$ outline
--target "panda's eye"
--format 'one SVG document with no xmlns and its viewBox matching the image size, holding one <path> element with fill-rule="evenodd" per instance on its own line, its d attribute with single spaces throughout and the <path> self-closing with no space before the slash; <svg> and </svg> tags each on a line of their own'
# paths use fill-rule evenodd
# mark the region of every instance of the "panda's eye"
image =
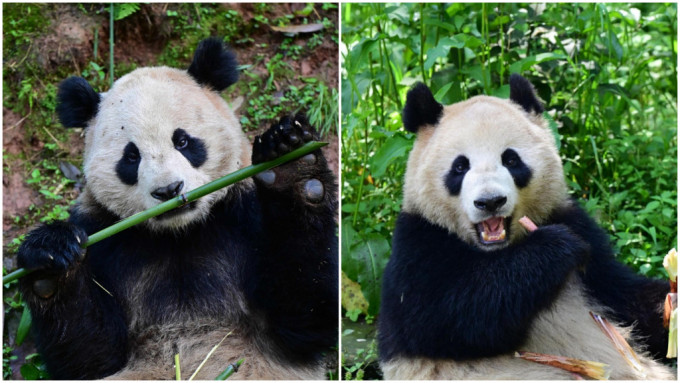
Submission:
<svg viewBox="0 0 680 383">
<path fill-rule="evenodd" d="M 139 155 L 137 153 L 131 152 L 129 153 L 127 153 L 125 157 L 127 161 L 131 162 L 135 162 L 139 159 Z"/>
<path fill-rule="evenodd" d="M 512 168 L 513 167 L 520 165 L 520 161 L 518 154 L 513 150 L 507 150 L 503 153 L 502 158 L 502 162 L 504 166 Z"/>
<path fill-rule="evenodd" d="M 188 145 L 188 138 L 185 136 L 181 136 L 175 143 L 175 147 L 177 150 L 181 150 L 187 147 Z"/>
<path fill-rule="evenodd" d="M 458 156 L 454 161 L 452 167 L 454 172 L 458 174 L 462 174 L 468 171 L 469 169 L 469 160 L 464 156 Z"/>
<path fill-rule="evenodd" d="M 130 163 L 135 163 L 139 161 L 141 157 L 139 151 L 137 147 L 134 143 L 130 142 L 125 148 L 123 154 L 123 156 L 124 160 Z"/>
</svg>

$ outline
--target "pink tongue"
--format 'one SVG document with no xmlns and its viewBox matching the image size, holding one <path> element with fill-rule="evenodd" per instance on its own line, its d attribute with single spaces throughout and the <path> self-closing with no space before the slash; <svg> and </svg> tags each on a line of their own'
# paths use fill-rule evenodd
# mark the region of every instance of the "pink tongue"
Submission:
<svg viewBox="0 0 680 383">
<path fill-rule="evenodd" d="M 483 222 L 483 225 L 485 229 L 489 235 L 498 235 L 502 232 L 503 228 L 503 218 L 501 217 L 493 217 Z"/>
</svg>

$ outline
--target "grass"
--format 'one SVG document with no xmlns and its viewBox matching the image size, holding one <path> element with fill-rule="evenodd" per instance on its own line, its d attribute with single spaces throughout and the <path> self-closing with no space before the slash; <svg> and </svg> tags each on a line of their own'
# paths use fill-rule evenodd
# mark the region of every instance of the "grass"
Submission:
<svg viewBox="0 0 680 383">
<path fill-rule="evenodd" d="M 400 210 L 406 160 L 415 136 L 402 128 L 400 114 L 407 90 L 417 81 L 424 81 L 442 104 L 451 104 L 479 94 L 509 97 L 508 76 L 519 72 L 532 82 L 546 105 L 547 117 L 558 129 L 560 150 L 570 192 L 607 231 L 620 260 L 646 276 L 663 277 L 662 257 L 677 243 L 677 143 L 677 40 L 677 6 L 673 4 L 399 4 L 342 4 L 343 66 L 341 74 L 342 98 L 342 268 L 349 278 L 360 283 L 369 304 L 368 315 L 379 315 L 381 273 L 389 257 L 395 218 Z"/>
</svg>

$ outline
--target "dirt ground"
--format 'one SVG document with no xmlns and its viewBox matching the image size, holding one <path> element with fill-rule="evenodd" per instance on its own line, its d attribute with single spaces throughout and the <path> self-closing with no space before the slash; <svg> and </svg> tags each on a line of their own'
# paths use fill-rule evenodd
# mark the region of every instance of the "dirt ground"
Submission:
<svg viewBox="0 0 680 383">
<path fill-rule="evenodd" d="M 84 6 L 87 12 L 83 12 L 74 5 L 52 6 L 47 13 L 50 23 L 47 31 L 33 39 L 26 51 L 4 57 L 4 67 L 14 69 L 4 82 L 18 82 L 22 80 L 22 68 L 28 56 L 47 72 L 63 71 L 67 68 L 70 76 L 80 74 L 93 59 L 93 49 L 96 30 L 98 35 L 98 56 L 108 57 L 109 47 L 107 41 L 109 30 L 108 14 L 103 11 L 102 5 L 89 4 Z M 32 172 L 25 169 L 39 159 L 44 150 L 45 142 L 35 135 L 28 135 L 28 113 L 36 113 L 36 109 L 23 115 L 3 107 L 3 153 L 10 156 L 3 161 L 3 246 L 6 254 L 7 246 L 14 238 L 29 231 L 31 227 L 15 224 L 15 217 L 26 215 L 33 205 L 40 206 L 44 203 L 43 196 L 26 182 Z M 118 65 L 135 62 L 138 66 L 154 66 L 158 57 L 166 46 L 176 42 L 166 11 L 175 5 L 154 3 L 141 5 L 140 10 L 122 22 L 116 22 L 115 57 Z M 328 86 L 338 88 L 338 46 L 333 42 L 326 39 L 313 53 L 288 62 L 294 72 L 303 76 L 314 76 L 324 80 Z M 284 36 L 267 28 L 260 28 L 257 34 L 249 36 L 255 42 L 245 45 L 232 46 L 240 64 L 250 64 L 257 55 L 273 57 Z M 80 158 L 84 146 L 82 129 L 70 129 L 67 134 L 67 141 L 51 140 L 63 150 L 65 159 Z M 322 139 L 330 144 L 322 150 L 337 177 L 339 169 L 339 138 L 334 134 Z M 19 358 L 12 363 L 13 379 L 22 379 L 19 370 L 26 355 L 36 352 L 32 343 L 28 341 L 20 347 L 16 347 L 13 353 Z M 303 9 L 306 4 L 270 4 L 269 20 Z M 254 17 L 254 4 L 239 4 L 220 5 L 225 8 L 236 10 L 246 22 Z M 6 343 L 13 344 L 18 320 L 7 317 L 5 325 Z M 265 59 L 248 68 L 251 73 L 266 77 L 268 73 Z M 314 11 L 332 20 L 337 26 L 338 10 L 322 11 L 320 6 L 316 6 Z M 3 265 L 8 271 L 16 268 L 14 257 L 3 257 Z M 64 198 L 71 201 L 77 197 L 78 191 L 70 187 Z M 247 134 L 252 138 L 268 127 L 262 126 L 258 130 Z M 304 46 L 306 38 L 301 36 L 294 43 Z M 298 78 L 291 82 L 297 87 L 304 85 Z M 35 131 L 45 127 L 30 127 Z M 248 95 L 241 95 L 246 103 Z M 79 168 L 81 163 L 73 162 Z"/>
</svg>

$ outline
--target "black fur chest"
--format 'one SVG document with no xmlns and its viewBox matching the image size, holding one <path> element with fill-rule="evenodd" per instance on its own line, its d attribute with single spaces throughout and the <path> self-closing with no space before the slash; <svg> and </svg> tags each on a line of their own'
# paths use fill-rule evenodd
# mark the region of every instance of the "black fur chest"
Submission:
<svg viewBox="0 0 680 383">
<path fill-rule="evenodd" d="M 129 329 L 174 323 L 181 323 L 208 318 L 212 319 L 219 318 L 226 322 L 238 321 L 247 311 L 243 290 L 243 273 L 247 260 L 257 257 L 259 252 L 256 241 L 259 224 L 251 205 L 241 203 L 230 208 L 222 203 L 213 209 L 213 213 L 207 221 L 178 233 L 152 233 L 143 228 L 132 228 L 92 246 L 88 251 L 88 263 L 96 280 L 112 294 L 126 313 Z"/>
</svg>

